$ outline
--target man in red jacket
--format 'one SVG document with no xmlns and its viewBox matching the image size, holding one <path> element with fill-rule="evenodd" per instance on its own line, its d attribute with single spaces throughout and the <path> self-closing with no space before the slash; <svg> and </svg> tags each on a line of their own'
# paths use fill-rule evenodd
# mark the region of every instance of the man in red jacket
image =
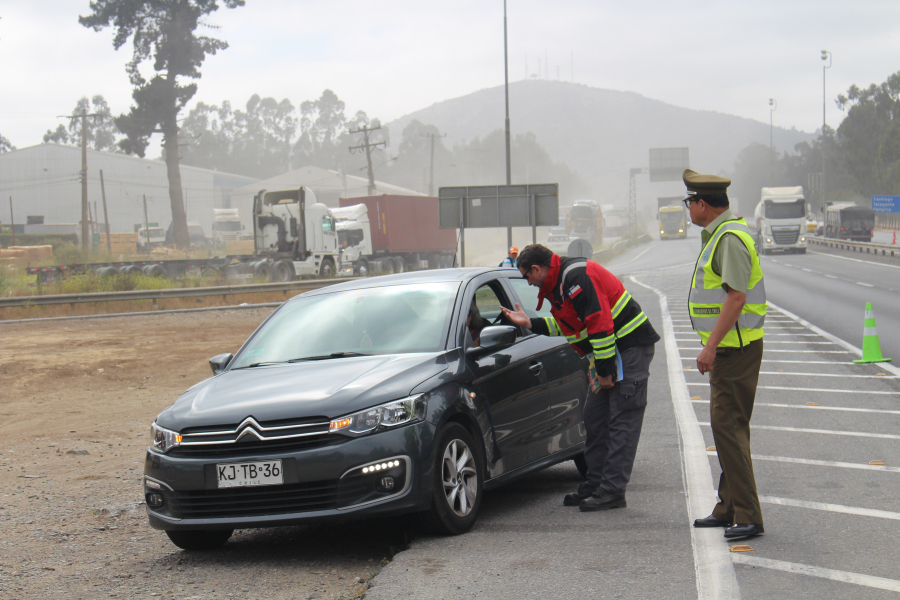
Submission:
<svg viewBox="0 0 900 600">
<path fill-rule="evenodd" d="M 586 482 L 563 499 L 566 506 L 579 506 L 581 512 L 626 507 L 625 489 L 631 475 L 647 401 L 647 382 L 655 344 L 660 339 L 639 305 L 624 288 L 620 280 L 599 264 L 584 258 L 561 258 L 542 245 L 534 244 L 524 248 L 517 257 L 517 267 L 530 284 L 539 288 L 539 311 L 545 299 L 549 301 L 552 317 L 530 319 L 517 303 L 516 312 L 503 308 L 504 315 L 512 322 L 543 335 L 564 335 L 576 351 L 591 358 L 590 387 L 584 408 L 586 435 L 584 456 L 587 467 Z M 617 353 L 622 365 L 622 377 L 618 378 Z"/>
</svg>

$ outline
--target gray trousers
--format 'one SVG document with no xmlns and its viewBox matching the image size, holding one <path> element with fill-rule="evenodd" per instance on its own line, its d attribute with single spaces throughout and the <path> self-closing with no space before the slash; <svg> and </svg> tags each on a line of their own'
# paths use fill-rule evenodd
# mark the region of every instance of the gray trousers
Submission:
<svg viewBox="0 0 900 600">
<path fill-rule="evenodd" d="M 626 486 L 630 479 L 640 436 L 644 414 L 647 403 L 647 384 L 649 376 L 649 367 L 654 355 L 655 346 L 638 346 L 622 351 L 623 379 L 610 389 L 589 392 L 584 409 L 584 422 L 586 430 L 586 440 L 584 454 L 587 467 L 587 484 L 612 495 L 624 496 Z"/>
</svg>

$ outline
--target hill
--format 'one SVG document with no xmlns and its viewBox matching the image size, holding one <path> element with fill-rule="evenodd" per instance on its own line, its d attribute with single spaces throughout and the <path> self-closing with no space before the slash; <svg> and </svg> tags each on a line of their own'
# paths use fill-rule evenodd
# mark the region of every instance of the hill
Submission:
<svg viewBox="0 0 900 600">
<path fill-rule="evenodd" d="M 681 108 L 634 93 L 595 88 L 580 84 L 543 80 L 524 80 L 510 83 L 510 115 L 512 136 L 533 131 L 538 142 L 554 160 L 575 169 L 592 188 L 594 198 L 606 203 L 622 204 L 628 200 L 629 168 L 648 166 L 649 148 L 690 147 L 691 167 L 701 172 L 730 175 L 739 152 L 752 142 L 769 144 L 770 124 L 722 113 Z M 399 140 L 404 127 L 414 119 L 434 126 L 447 135 L 447 145 L 484 136 L 505 126 L 504 90 L 503 85 L 437 103 L 388 123 L 394 140 Z M 637 185 L 641 206 L 655 205 L 654 197 L 677 194 L 684 190 L 679 183 L 649 183 L 647 176 L 639 176 Z M 774 135 L 776 149 L 791 151 L 796 143 L 813 139 L 814 134 L 775 127 Z M 497 183 L 504 182 L 505 172 L 497 173 Z"/>
</svg>

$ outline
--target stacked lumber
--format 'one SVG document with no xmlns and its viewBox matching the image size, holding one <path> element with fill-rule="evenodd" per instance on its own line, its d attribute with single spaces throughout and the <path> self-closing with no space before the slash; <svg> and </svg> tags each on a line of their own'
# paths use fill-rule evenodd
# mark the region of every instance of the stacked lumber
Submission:
<svg viewBox="0 0 900 600">
<path fill-rule="evenodd" d="M 110 250 L 113 254 L 135 254 L 137 251 L 138 233 L 130 232 L 122 233 L 100 233 L 98 243 L 100 252 L 107 248 L 107 235 L 109 236 Z"/>
<path fill-rule="evenodd" d="M 254 252 L 254 244 L 253 240 L 234 240 L 225 242 L 225 251 L 227 256 L 242 255 L 252 255 Z"/>
<path fill-rule="evenodd" d="M 24 261 L 38 261 L 53 258 L 53 249 L 51 245 L 43 245 L 41 246 L 10 246 L 5 249 L 0 249 L 0 258 L 11 258 Z"/>
</svg>

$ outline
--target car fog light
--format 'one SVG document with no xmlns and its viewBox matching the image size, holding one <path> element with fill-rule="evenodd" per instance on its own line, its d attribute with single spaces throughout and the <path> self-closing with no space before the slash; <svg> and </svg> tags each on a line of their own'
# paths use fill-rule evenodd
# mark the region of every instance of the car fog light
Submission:
<svg viewBox="0 0 900 600">
<path fill-rule="evenodd" d="M 389 476 L 380 479 L 379 484 L 379 489 L 385 491 L 391 491 L 394 487 L 394 478 Z"/>
<path fill-rule="evenodd" d="M 163 496 L 158 493 L 150 493 L 146 495 L 146 499 L 147 505 L 153 508 L 158 508 L 162 506 L 164 502 Z"/>
</svg>

